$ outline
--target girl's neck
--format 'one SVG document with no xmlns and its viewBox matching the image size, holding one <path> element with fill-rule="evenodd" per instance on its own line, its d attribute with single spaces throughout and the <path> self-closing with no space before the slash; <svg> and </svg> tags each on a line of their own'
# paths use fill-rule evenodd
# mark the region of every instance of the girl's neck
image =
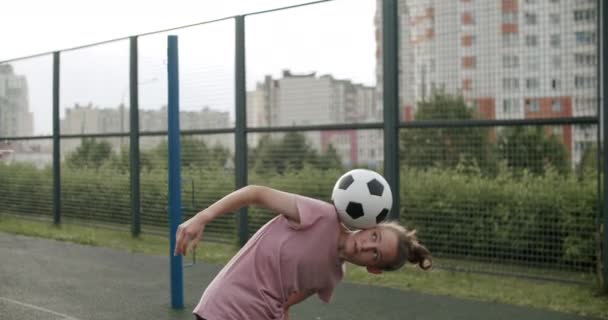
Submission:
<svg viewBox="0 0 608 320">
<path fill-rule="evenodd" d="M 346 241 L 352 232 L 347 227 L 342 224 L 340 224 L 340 231 L 338 242 L 338 255 L 341 261 L 345 261 L 344 252 Z"/>
</svg>

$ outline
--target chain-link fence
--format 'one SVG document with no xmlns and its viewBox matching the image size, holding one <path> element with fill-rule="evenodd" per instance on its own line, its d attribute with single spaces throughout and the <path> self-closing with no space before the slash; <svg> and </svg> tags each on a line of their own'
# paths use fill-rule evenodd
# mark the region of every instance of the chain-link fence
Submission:
<svg viewBox="0 0 608 320">
<path fill-rule="evenodd" d="M 336 0 L 244 15 L 244 30 L 231 18 L 0 63 L 0 211 L 5 214 L 47 218 L 130 228 L 134 233 L 167 232 L 167 35 L 179 35 L 182 208 L 186 219 L 238 187 L 240 181 L 272 187 L 329 201 L 333 184 L 347 169 L 364 167 L 383 172 L 394 184 L 401 223 L 418 230 L 419 237 L 435 255 L 438 267 L 572 281 L 592 281 L 602 258 L 599 249 L 603 239 L 598 230 L 605 221 L 601 208 L 602 146 L 600 136 L 600 28 L 600 1 L 518 0 L 475 1 L 381 0 L 350 1 Z M 208 240 L 236 243 L 240 234 L 234 213 L 213 222 L 206 231 Z M 252 207 L 248 212 L 247 234 L 252 234 L 273 215 Z M 240 94 L 245 100 L 246 122 L 240 126 L 234 120 Z M 246 68 L 240 70 L 234 59 L 239 49 L 245 49 Z M 238 80 L 246 82 L 245 92 L 238 92 Z M 246 148 L 235 147 L 246 138 Z M 244 42 L 236 35 L 244 31 Z"/>
</svg>

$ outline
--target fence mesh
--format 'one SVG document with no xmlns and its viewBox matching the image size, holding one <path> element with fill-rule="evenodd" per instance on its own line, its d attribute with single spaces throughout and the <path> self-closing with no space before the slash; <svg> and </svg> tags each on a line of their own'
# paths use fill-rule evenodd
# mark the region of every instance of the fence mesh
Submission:
<svg viewBox="0 0 608 320">
<path fill-rule="evenodd" d="M 44 136 L 50 135 L 52 128 L 52 119 L 48 116 L 52 110 L 52 89 L 49 85 L 49 80 L 52 76 L 52 56 L 44 55 L 38 57 L 0 64 L 0 172 L 0 194 L 2 211 L 8 213 L 35 217 L 40 216 L 51 217 L 53 213 L 52 208 L 52 140 Z M 29 104 L 29 108 L 22 107 Z"/>
<path fill-rule="evenodd" d="M 362 155 L 366 151 L 363 147 L 355 148 L 334 148 L 335 141 L 346 140 L 350 143 L 372 137 L 373 143 L 382 145 L 382 132 L 378 130 L 352 130 L 340 131 L 321 131 L 305 132 L 299 131 L 280 133 L 257 133 L 249 135 L 249 154 L 248 159 L 249 183 L 267 186 L 289 192 L 329 201 L 335 181 L 343 174 L 346 167 L 343 163 L 348 163 L 353 166 L 377 169 L 378 162 L 366 162 Z M 250 208 L 249 224 L 251 232 L 255 232 L 262 225 L 277 214 L 254 208 Z"/>
<path fill-rule="evenodd" d="M 402 129 L 401 135 L 411 137 L 401 140 L 402 169 L 401 174 L 401 216 L 404 223 L 420 230 L 419 236 L 438 257 L 463 259 L 472 262 L 503 262 L 495 265 L 480 264 L 474 268 L 489 271 L 508 271 L 511 265 L 589 272 L 595 267 L 597 196 L 597 152 L 590 147 L 577 166 L 572 165 L 570 159 L 572 152 L 565 147 L 561 138 L 563 132 L 572 129 L 568 126 L 519 126 L 486 129 L 476 132 L 490 137 L 484 140 L 470 138 L 472 128 L 444 129 Z M 470 141 L 480 141 L 474 146 Z"/>
<path fill-rule="evenodd" d="M 456 1 L 398 0 L 398 86 L 400 215 L 402 224 L 417 229 L 420 238 L 434 254 L 440 267 L 568 280 L 586 280 L 597 264 L 598 181 L 599 39 L 597 1 L 529 0 Z M 347 169 L 364 167 L 383 172 L 384 154 L 383 109 L 383 31 L 382 0 L 349 1 L 339 0 L 245 16 L 248 183 L 264 185 L 329 201 L 333 184 Z M 167 232 L 167 80 L 166 47 L 168 34 L 179 36 L 180 67 L 182 204 L 184 220 L 235 189 L 235 20 L 227 19 L 138 37 L 139 158 L 142 232 Z M 128 226 L 131 222 L 129 40 L 122 40 L 61 52 L 60 77 L 61 215 L 71 219 Z M 0 206 L 4 214 L 53 216 L 52 55 L 0 63 Z M 237 235 L 235 214 L 228 214 L 209 225 L 206 239 L 235 243 Z M 250 235 L 274 215 L 256 208 L 249 208 Z"/>
<path fill-rule="evenodd" d="M 66 217 L 90 222 L 95 221 L 106 223 L 113 223 L 126 226 L 130 225 L 130 195 L 129 172 L 129 153 L 128 142 L 120 142 L 121 138 L 62 138 L 62 156 L 63 160 L 61 171 L 61 214 Z"/>
<path fill-rule="evenodd" d="M 53 204 L 52 199 L 53 191 L 52 187 L 53 181 L 51 164 L 52 160 L 49 150 L 53 142 L 49 139 L 3 141 L 2 143 L 4 151 L 0 159 L 0 175 L 1 179 L 0 188 L 2 212 L 10 214 L 36 217 L 40 216 L 53 217 Z"/>
<path fill-rule="evenodd" d="M 516 120 L 571 119 L 571 125 L 554 125 L 491 127 L 429 126 L 425 128 L 404 127 L 400 132 L 402 220 L 420 229 L 420 236 L 438 257 L 450 259 L 492 263 L 467 264 L 468 269 L 520 273 L 514 266 L 533 267 L 525 273 L 548 276 L 545 269 L 592 272 L 596 263 L 596 219 L 598 214 L 597 125 L 578 122 L 577 117 L 598 117 L 597 67 L 598 39 L 596 1 L 522 0 L 466 1 L 399 1 L 399 55 L 401 120 L 406 124 L 421 121 L 473 122 L 479 120 Z M 572 274 L 558 278 L 577 278 Z"/>
</svg>

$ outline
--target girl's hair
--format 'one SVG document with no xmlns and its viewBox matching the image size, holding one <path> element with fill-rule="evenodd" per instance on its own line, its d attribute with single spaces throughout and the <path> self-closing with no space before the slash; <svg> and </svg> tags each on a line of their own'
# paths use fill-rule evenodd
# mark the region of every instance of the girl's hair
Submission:
<svg viewBox="0 0 608 320">
<path fill-rule="evenodd" d="M 397 222 L 392 221 L 390 222 L 384 222 L 379 224 L 378 227 L 383 227 L 396 233 L 398 237 L 398 250 L 396 258 L 391 262 L 381 268 L 383 271 L 394 271 L 399 269 L 408 261 L 411 263 L 416 264 L 425 271 L 432 267 L 432 258 L 427 248 L 419 243 L 416 236 L 416 230 L 409 231 Z"/>
</svg>

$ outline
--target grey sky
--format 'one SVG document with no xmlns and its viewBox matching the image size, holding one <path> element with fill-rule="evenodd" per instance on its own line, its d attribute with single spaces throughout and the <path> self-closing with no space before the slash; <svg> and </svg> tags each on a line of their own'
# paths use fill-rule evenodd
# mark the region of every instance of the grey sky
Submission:
<svg viewBox="0 0 608 320">
<path fill-rule="evenodd" d="M 90 1 L 60 0 L 51 2 L 45 1 L 22 0 L 8 2 L 2 5 L 4 12 L 10 12 L 0 20 L 0 30 L 16 30 L 3 33 L 0 61 L 159 30 L 192 24 L 219 18 L 307 2 L 282 0 L 164 1 L 120 0 Z M 376 0 L 338 0 L 284 11 L 251 16 L 246 19 L 247 86 L 250 90 L 266 73 L 278 77 L 284 68 L 296 73 L 315 72 L 370 85 L 375 84 L 375 45 L 373 17 L 375 12 Z M 224 21 L 140 38 L 140 106 L 144 109 L 157 109 L 166 102 L 166 35 L 173 34 L 179 35 L 180 59 L 181 108 L 185 110 L 196 110 L 208 105 L 212 109 L 232 112 L 233 100 L 234 20 Z M 86 104 L 90 102 L 100 107 L 115 107 L 122 101 L 128 102 L 128 40 L 99 46 L 66 52 L 62 55 L 61 111 L 77 103 Z M 16 73 L 27 76 L 30 89 L 30 109 L 35 113 L 35 134 L 48 134 L 51 130 L 50 116 L 51 98 L 51 56 L 45 56 L 13 63 Z"/>
</svg>

